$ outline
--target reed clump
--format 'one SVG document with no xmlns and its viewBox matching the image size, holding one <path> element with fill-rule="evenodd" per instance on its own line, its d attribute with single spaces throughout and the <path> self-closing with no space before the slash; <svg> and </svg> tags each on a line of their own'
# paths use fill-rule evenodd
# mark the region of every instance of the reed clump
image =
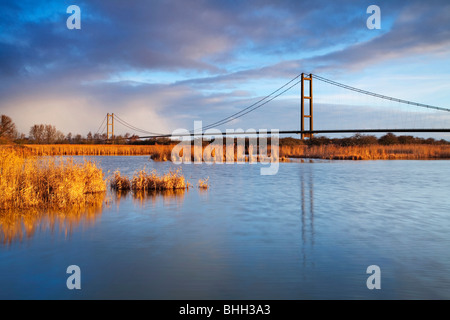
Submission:
<svg viewBox="0 0 450 320">
<path fill-rule="evenodd" d="M 114 171 L 114 176 L 110 183 L 110 185 L 114 190 L 121 191 L 126 191 L 131 190 L 131 183 L 127 176 L 122 176 L 119 170 L 118 169 L 115 173 Z"/>
<path fill-rule="evenodd" d="M 91 198 L 89 194 L 106 191 L 106 184 L 103 178 L 103 171 L 93 162 L 75 163 L 73 159 L 56 159 L 52 157 L 47 157 L 25 156 L 19 154 L 13 149 L 0 149 L 0 209 L 43 207 L 49 207 L 64 208 L 75 205 L 84 205 L 89 204 Z"/>
<path fill-rule="evenodd" d="M 208 189 L 209 186 L 208 181 L 209 181 L 209 177 L 205 179 L 199 179 L 198 182 L 198 187 L 201 189 Z"/>
<path fill-rule="evenodd" d="M 153 150 L 152 148 L 151 159 L 154 161 L 166 161 L 171 160 L 171 154 L 173 147 L 172 145 L 166 146 L 168 145 L 157 145 L 159 146 L 154 146 Z"/>
<path fill-rule="evenodd" d="M 131 179 L 120 174 L 120 171 L 116 171 L 110 183 L 111 188 L 117 191 L 125 191 L 129 190 L 138 191 L 162 191 L 167 190 L 188 189 L 190 185 L 181 172 L 181 170 L 170 171 L 163 175 L 158 175 L 156 171 L 154 170 L 149 173 L 144 169 L 143 170 L 136 172 Z"/>
</svg>

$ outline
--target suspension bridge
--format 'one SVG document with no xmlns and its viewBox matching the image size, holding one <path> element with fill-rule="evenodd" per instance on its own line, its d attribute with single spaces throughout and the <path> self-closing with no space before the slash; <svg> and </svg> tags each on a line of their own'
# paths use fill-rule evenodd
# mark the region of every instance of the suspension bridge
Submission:
<svg viewBox="0 0 450 320">
<path fill-rule="evenodd" d="M 300 84 L 299 128 L 290 130 L 280 130 L 276 133 L 282 135 L 296 134 L 300 135 L 301 139 L 310 138 L 318 134 L 373 133 L 435 133 L 450 132 L 450 108 L 430 105 L 384 95 L 344 84 L 313 74 L 301 73 L 283 85 L 262 98 L 237 112 L 200 128 L 179 134 L 158 133 L 139 128 L 129 123 L 116 114 L 107 114 L 96 133 L 104 134 L 106 129 L 106 140 L 114 139 L 115 122 L 135 133 L 134 138 L 141 139 L 150 139 L 189 136 L 206 136 L 205 130 L 216 128 L 252 113 L 285 94 Z M 366 115 L 361 127 L 346 127 L 324 128 L 316 129 L 315 120 L 318 116 L 314 114 L 317 106 L 323 109 L 321 114 L 328 114 L 335 111 L 339 107 L 346 109 L 349 114 L 353 115 L 357 114 L 357 110 L 362 108 Z M 325 101 L 313 91 L 313 80 L 339 90 L 341 93 L 328 95 L 333 102 Z M 407 120 L 402 120 L 403 126 L 375 126 L 366 124 L 368 115 L 377 115 L 371 118 L 381 118 L 381 123 L 392 123 L 399 114 L 404 118 L 406 113 Z M 342 102 L 342 97 L 346 97 L 350 92 L 366 99 L 372 99 L 372 102 Z M 232 135 L 247 134 L 249 132 L 237 131 L 219 133 L 223 135 Z M 426 126 L 423 120 L 429 118 L 434 125 Z M 341 123 L 345 125 L 349 121 L 340 121 L 343 119 L 335 119 L 334 123 Z M 251 134 L 268 134 L 267 130 L 263 131 L 256 131 Z M 441 119 L 441 125 L 436 127 L 437 118 Z M 434 114 L 424 113 L 426 109 Z M 350 119 L 352 125 L 357 121 Z"/>
</svg>

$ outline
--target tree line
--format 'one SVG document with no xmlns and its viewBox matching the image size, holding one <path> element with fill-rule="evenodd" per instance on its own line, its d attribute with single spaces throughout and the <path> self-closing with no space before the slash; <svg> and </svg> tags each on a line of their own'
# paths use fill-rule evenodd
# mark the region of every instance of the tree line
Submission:
<svg viewBox="0 0 450 320">
<path fill-rule="evenodd" d="M 54 125 L 46 124 L 36 124 L 31 127 L 29 131 L 28 136 L 17 131 L 16 126 L 12 119 L 6 115 L 1 115 L 0 126 L 0 143 L 5 143 L 12 142 L 20 144 L 104 144 L 107 140 L 107 134 L 102 134 L 89 132 L 85 137 L 80 134 L 75 134 L 69 133 L 66 135 L 59 130 Z M 138 136 L 127 133 L 124 135 L 116 135 L 113 139 L 109 139 L 109 143 L 121 144 L 138 142 Z"/>
<path fill-rule="evenodd" d="M 120 144 L 151 145 L 157 144 L 162 145 L 167 145 L 175 143 L 170 138 L 164 138 L 140 140 L 138 136 L 128 133 L 116 136 L 112 139 L 107 140 L 106 134 L 102 134 L 89 132 L 85 137 L 80 134 L 67 133 L 67 135 L 56 129 L 55 125 L 43 124 L 35 124 L 30 128 L 28 136 L 18 132 L 14 123 L 10 117 L 5 115 L 1 115 L 0 126 L 0 143 L 7 143 L 12 142 L 20 144 L 103 144 L 107 143 Z M 308 145 L 313 146 L 327 145 L 331 144 L 341 146 L 391 145 L 400 144 L 450 144 L 450 142 L 444 139 L 438 140 L 431 138 L 421 138 L 408 135 L 403 135 L 397 136 L 392 133 L 388 133 L 380 137 L 371 135 L 356 134 L 350 137 L 342 138 L 330 138 L 323 136 L 315 136 L 311 139 L 302 140 L 290 137 L 284 138 L 280 138 L 279 143 L 280 146 Z M 270 137 L 268 142 L 270 145 Z M 203 143 L 208 143 L 204 140 Z"/>
<path fill-rule="evenodd" d="M 403 135 L 397 136 L 392 133 L 386 133 L 385 135 L 378 137 L 371 135 L 356 134 L 350 137 L 340 138 L 329 138 L 325 136 L 316 136 L 311 139 L 303 140 L 292 138 L 288 138 L 280 139 L 280 145 L 300 145 L 304 144 L 312 146 L 330 145 L 345 146 L 358 146 L 381 145 L 391 145 L 422 144 L 427 144 L 431 145 L 444 144 L 450 144 L 450 142 L 443 139 L 437 140 L 433 138 L 422 138 L 409 135 Z"/>
</svg>

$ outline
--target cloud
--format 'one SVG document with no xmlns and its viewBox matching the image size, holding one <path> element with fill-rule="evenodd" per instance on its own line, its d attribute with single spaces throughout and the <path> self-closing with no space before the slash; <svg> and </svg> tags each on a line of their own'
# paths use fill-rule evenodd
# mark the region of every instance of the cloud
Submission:
<svg viewBox="0 0 450 320">
<path fill-rule="evenodd" d="M 390 31 L 368 41 L 354 44 L 343 49 L 309 59 L 308 62 L 318 66 L 318 70 L 340 69 L 357 71 L 381 62 L 401 60 L 411 56 L 427 54 L 448 55 L 450 52 L 450 25 L 447 23 L 450 18 L 450 4 L 447 2 L 443 2 L 438 6 L 431 6 L 427 3 L 413 3 L 403 8 Z"/>
<path fill-rule="evenodd" d="M 422 2 L 416 1 L 378 1 L 382 11 L 382 28 L 380 32 L 366 29 L 365 22 L 368 16 L 365 10 L 371 1 L 315 1 L 201 1 L 118 1 L 80 0 L 76 2 L 82 10 L 82 30 L 67 30 L 65 22 L 68 16 L 65 10 L 70 3 L 58 1 L 8 1 L 1 2 L 0 9 L 5 16 L 0 23 L 0 112 L 13 116 L 20 130 L 27 132 L 31 124 L 53 122 L 60 130 L 84 133 L 95 131 L 107 112 L 115 112 L 137 127 L 166 132 L 178 127 L 190 127 L 193 119 L 202 118 L 205 123 L 217 121 L 249 105 L 280 86 L 301 72 L 333 73 L 353 71 L 355 75 L 364 70 L 385 63 L 401 63 L 407 56 L 419 59 L 425 55 L 435 55 L 447 63 L 450 46 L 450 5 L 443 1 Z M 255 127 L 263 123 L 269 126 L 273 123 L 282 126 L 284 122 L 253 115 Z M 132 74 L 153 74 L 152 83 L 139 79 Z M 129 81 L 117 81 L 118 74 L 129 73 Z M 169 80 L 161 81 L 156 77 L 163 71 Z M 404 67 L 414 72 L 409 64 Z"/>
</svg>

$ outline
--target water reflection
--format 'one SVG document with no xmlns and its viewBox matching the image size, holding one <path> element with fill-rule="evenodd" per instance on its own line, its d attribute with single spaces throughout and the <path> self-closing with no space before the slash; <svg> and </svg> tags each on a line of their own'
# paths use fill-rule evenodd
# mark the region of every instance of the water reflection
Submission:
<svg viewBox="0 0 450 320">
<path fill-rule="evenodd" d="M 66 238 L 71 235 L 74 229 L 78 227 L 89 227 L 94 225 L 101 215 L 104 205 L 108 205 L 108 201 L 105 201 L 105 193 L 87 194 L 89 205 L 84 206 L 75 206 L 69 209 L 42 209 L 38 208 L 20 211 L 15 211 L 11 210 L 0 212 L 0 240 L 3 246 L 8 246 L 15 242 L 21 242 L 25 239 L 30 239 L 38 233 L 50 231 L 51 234 L 58 233 Z"/>
<path fill-rule="evenodd" d="M 112 191 L 107 195 L 103 193 L 88 195 L 90 205 L 86 206 L 75 206 L 69 209 L 42 209 L 38 208 L 19 211 L 9 210 L 0 213 L 0 240 L 3 246 L 8 246 L 15 242 L 21 242 L 25 239 L 30 239 L 38 233 L 48 231 L 52 234 L 57 234 L 62 235 L 66 238 L 71 235 L 75 228 L 80 227 L 84 228 L 93 226 L 99 219 L 105 206 L 108 207 L 114 202 L 118 208 L 122 201 L 129 201 L 131 197 L 134 204 L 142 207 L 148 203 L 155 207 L 161 200 L 166 205 L 172 205 L 181 206 L 183 202 L 184 196 L 188 190 L 182 189 L 173 189 L 175 190 L 153 191 Z"/>
<path fill-rule="evenodd" d="M 314 247 L 314 179 L 312 171 L 310 166 L 303 166 L 300 174 L 301 194 L 301 235 L 302 241 L 301 250 L 302 264 L 305 268 L 308 264 L 309 265 L 314 267 L 314 260 L 308 261 L 308 253 L 312 252 Z"/>
<path fill-rule="evenodd" d="M 130 197 L 135 205 L 143 206 L 149 203 L 154 207 L 162 200 L 164 204 L 175 204 L 178 206 L 182 205 L 185 193 L 188 192 L 188 189 L 173 189 L 169 190 L 161 190 L 157 191 L 153 190 L 149 191 L 141 191 L 143 190 L 135 191 L 120 190 L 118 191 L 112 191 L 113 197 L 116 204 L 118 207 L 122 201 L 127 201 Z"/>
</svg>

